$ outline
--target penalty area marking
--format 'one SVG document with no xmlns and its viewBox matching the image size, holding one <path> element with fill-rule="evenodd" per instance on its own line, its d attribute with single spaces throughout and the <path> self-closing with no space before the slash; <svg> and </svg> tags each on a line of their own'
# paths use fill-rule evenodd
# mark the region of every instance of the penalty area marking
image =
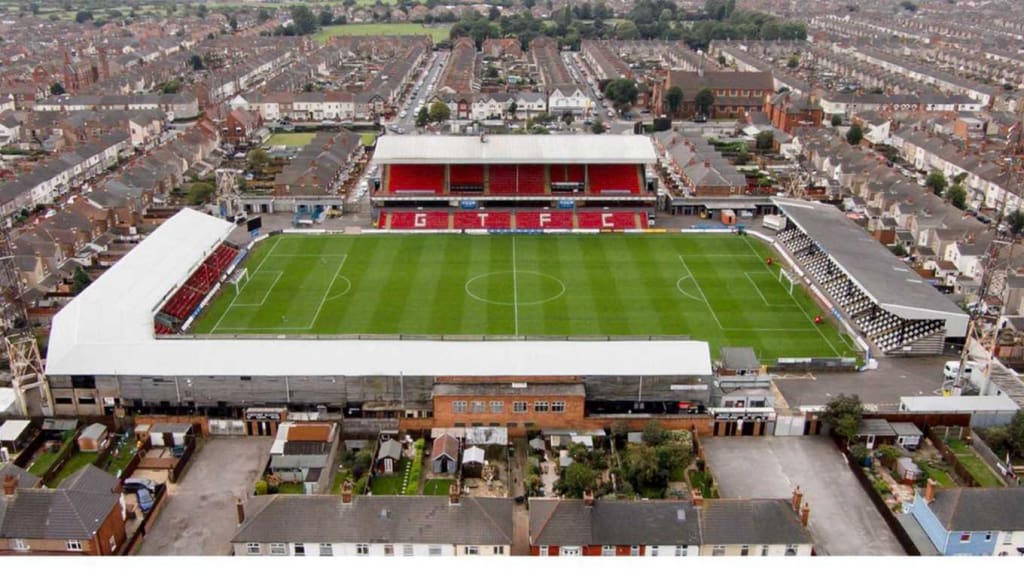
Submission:
<svg viewBox="0 0 1024 576">
<path fill-rule="evenodd" d="M 685 290 L 681 287 L 681 283 L 685 280 L 694 278 L 689 275 L 683 275 L 677 280 L 676 285 L 677 290 L 686 297 L 699 302 L 703 301 L 701 299 L 691 294 Z M 693 283 L 696 283 L 695 279 Z"/>
</svg>

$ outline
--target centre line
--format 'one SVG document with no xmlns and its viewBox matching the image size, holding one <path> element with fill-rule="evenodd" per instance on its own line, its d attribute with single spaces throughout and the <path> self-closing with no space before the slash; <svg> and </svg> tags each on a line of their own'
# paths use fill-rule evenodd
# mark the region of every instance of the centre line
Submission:
<svg viewBox="0 0 1024 576">
<path fill-rule="evenodd" d="M 514 321 L 515 335 L 518 336 L 518 291 L 517 278 L 516 255 L 516 239 L 513 234 L 512 250 L 513 260 L 513 273 L 514 295 Z"/>
</svg>

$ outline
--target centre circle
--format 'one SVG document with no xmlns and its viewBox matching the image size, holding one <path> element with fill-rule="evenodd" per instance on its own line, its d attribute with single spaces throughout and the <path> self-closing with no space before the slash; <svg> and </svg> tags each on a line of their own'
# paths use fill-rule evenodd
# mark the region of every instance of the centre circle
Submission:
<svg viewBox="0 0 1024 576">
<path fill-rule="evenodd" d="M 483 303 L 505 306 L 521 306 L 540 305 L 554 300 L 562 296 L 566 290 L 565 284 L 558 278 L 542 272 L 517 270 L 516 272 L 509 271 L 489 272 L 472 277 L 465 283 L 465 292 L 472 298 Z"/>
</svg>

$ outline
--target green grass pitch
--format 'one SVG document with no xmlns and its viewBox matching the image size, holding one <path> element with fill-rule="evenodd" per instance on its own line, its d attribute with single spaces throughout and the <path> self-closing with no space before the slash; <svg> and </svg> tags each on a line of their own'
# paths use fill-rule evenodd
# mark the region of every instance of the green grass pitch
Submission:
<svg viewBox="0 0 1024 576">
<path fill-rule="evenodd" d="M 560 336 L 675 336 L 708 341 L 715 356 L 720 346 L 752 346 L 763 361 L 784 357 L 853 357 L 855 351 L 830 323 L 813 324 L 813 316 L 823 313 L 799 287 L 791 293 L 778 281 L 778 265 L 768 266 L 764 260 L 772 254 L 770 248 L 749 237 L 718 235 L 621 234 L 520 236 L 452 235 L 322 236 L 277 235 L 258 244 L 246 263 L 249 281 L 237 287 L 227 284 L 194 326 L 195 333 L 238 334 L 366 334 Z"/>
</svg>

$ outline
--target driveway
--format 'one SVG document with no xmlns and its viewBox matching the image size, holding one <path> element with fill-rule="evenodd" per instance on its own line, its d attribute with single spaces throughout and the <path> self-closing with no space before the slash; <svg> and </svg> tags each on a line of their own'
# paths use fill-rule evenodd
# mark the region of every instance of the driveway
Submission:
<svg viewBox="0 0 1024 576">
<path fill-rule="evenodd" d="M 866 495 L 830 439 L 822 437 L 749 437 L 745 438 L 708 438 L 701 441 L 705 454 L 723 498 L 791 498 L 794 488 L 799 485 L 811 510 L 809 527 L 817 553 L 833 555 L 904 555 L 904 551 Z"/>
<path fill-rule="evenodd" d="M 273 439 L 269 437 L 246 437 L 242 438 L 222 438 L 207 440 L 190 465 L 182 482 L 178 484 L 168 484 L 168 503 L 144 540 L 140 555 L 230 555 L 230 540 L 237 526 L 235 498 L 248 499 L 259 473 L 265 466 Z"/>
</svg>

